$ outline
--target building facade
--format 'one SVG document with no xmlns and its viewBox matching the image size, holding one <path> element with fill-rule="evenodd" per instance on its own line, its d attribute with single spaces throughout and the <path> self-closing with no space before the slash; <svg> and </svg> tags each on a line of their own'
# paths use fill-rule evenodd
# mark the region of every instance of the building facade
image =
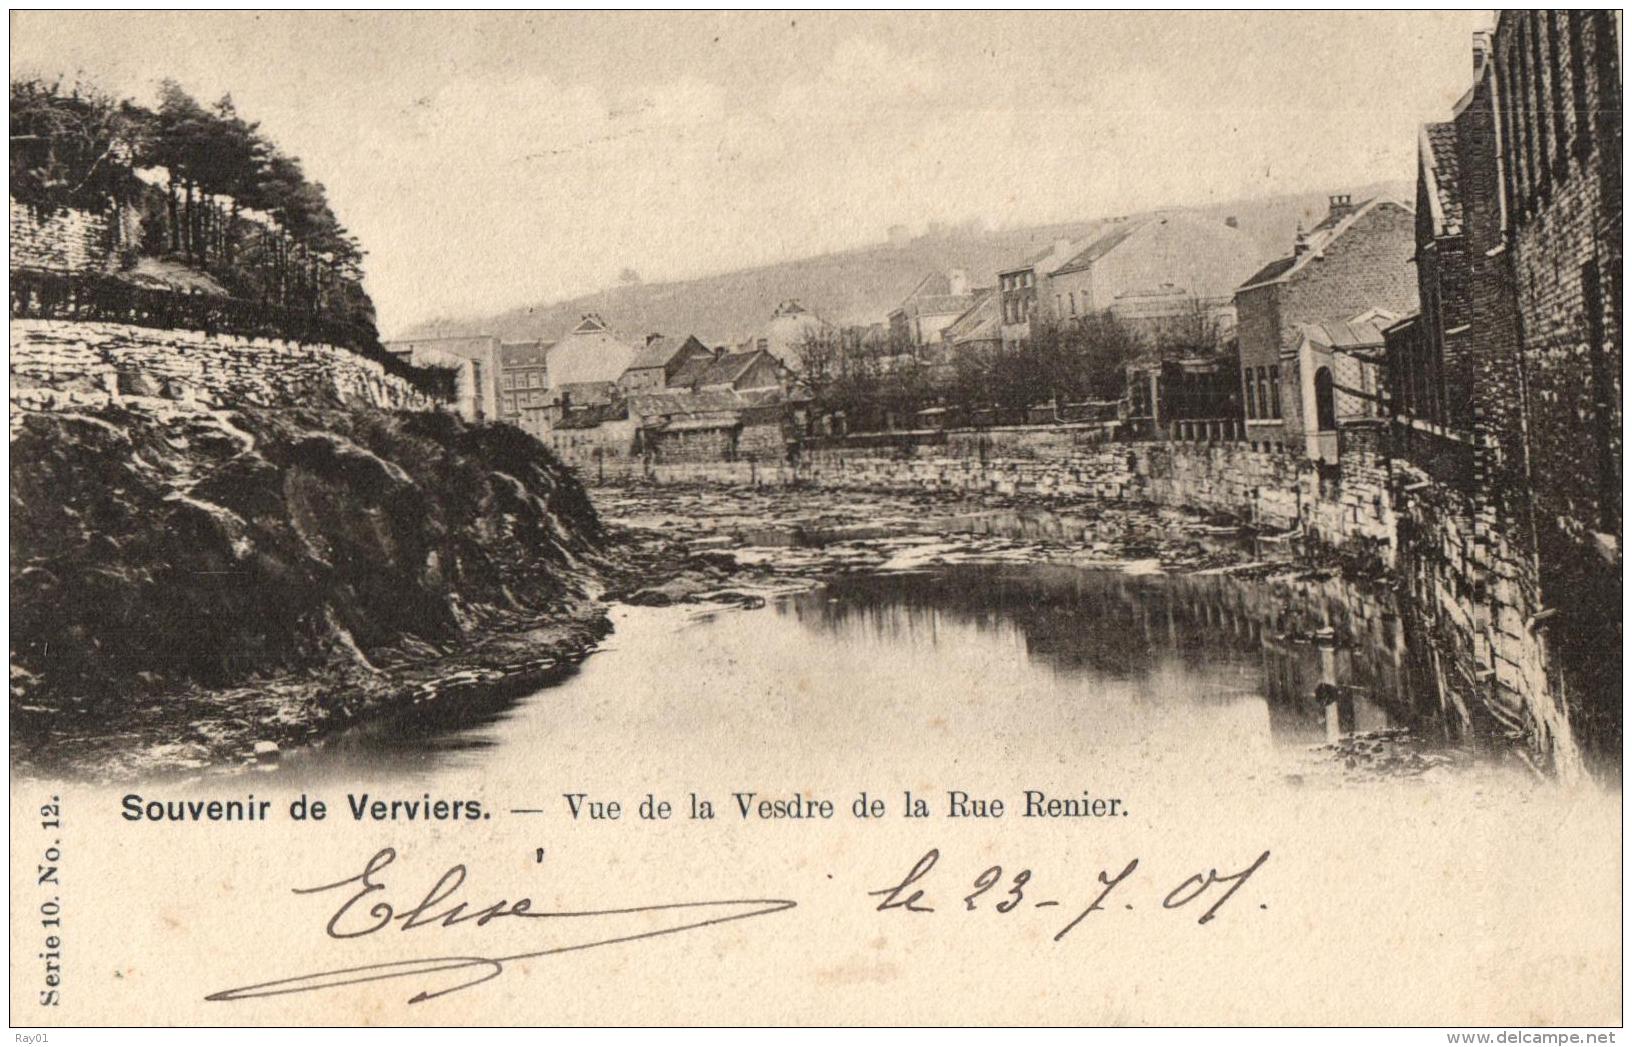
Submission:
<svg viewBox="0 0 1632 1047">
<path fill-rule="evenodd" d="M 416 366 L 442 367 L 455 371 L 455 409 L 466 421 L 477 422 L 499 419 L 502 414 L 500 395 L 500 340 L 494 335 L 463 335 L 458 336 L 395 340 L 382 343 L 384 348 Z"/>
<path fill-rule="evenodd" d="M 1614 11 L 1503 11 L 1492 40 L 1505 238 L 1515 291 L 1527 458 L 1535 525 L 1537 630 L 1549 653 L 1550 683 L 1567 718 L 1616 722 L 1621 680 L 1620 602 L 1622 503 L 1622 99 L 1619 14 Z"/>
<path fill-rule="evenodd" d="M 1488 709 L 1503 730 L 1524 734 L 1561 774 L 1581 770 L 1595 760 L 1575 739 L 1617 748 L 1621 686 L 1620 289 L 1622 227 L 1619 23 L 1614 12 L 1513 12 L 1502 13 L 1493 36 L 1475 36 L 1473 82 L 1448 123 L 1429 124 L 1419 139 L 1417 248 L 1421 311 L 1387 329 L 1403 572 L 1411 598 L 1432 625 L 1455 705 Z"/>
<path fill-rule="evenodd" d="M 675 384 L 677 377 L 687 370 L 687 364 L 712 362 L 715 354 L 693 335 L 681 340 L 657 334 L 648 335 L 645 345 L 618 380 L 618 387 L 626 393 L 663 389 Z"/>
<path fill-rule="evenodd" d="M 499 419 L 527 428 L 527 408 L 544 406 L 547 402 L 550 383 L 546 358 L 551 344 L 539 341 L 501 342 L 499 349 Z"/>
<path fill-rule="evenodd" d="M 1343 322 L 1374 308 L 1400 316 L 1417 310 L 1417 285 L 1410 265 L 1415 251 L 1415 217 L 1409 206 L 1380 198 L 1355 205 L 1347 194 L 1330 197 L 1328 214 L 1313 229 L 1299 234 L 1292 253 L 1263 267 L 1235 291 L 1242 388 L 1249 441 L 1300 447 L 1306 427 L 1303 409 L 1303 377 L 1299 370 L 1297 352 L 1305 325 Z"/>
<path fill-rule="evenodd" d="M 919 347 L 942 345 L 944 330 L 966 312 L 975 301 L 976 293 L 971 287 L 967 272 L 960 268 L 944 273 L 930 273 L 923 277 L 897 308 L 889 312 L 888 321 L 891 337 L 897 345 Z"/>
<path fill-rule="evenodd" d="M 1261 266 L 1264 252 L 1256 242 L 1233 225 L 1175 212 L 1116 222 L 1050 275 L 1050 294 L 1042 309 L 1049 322 L 1059 323 L 1108 310 L 1133 326 L 1152 343 L 1180 337 L 1192 341 L 1204 336 L 1204 329 L 1225 327 L 1236 287 Z M 1191 325 L 1196 331 L 1180 330 Z"/>
</svg>

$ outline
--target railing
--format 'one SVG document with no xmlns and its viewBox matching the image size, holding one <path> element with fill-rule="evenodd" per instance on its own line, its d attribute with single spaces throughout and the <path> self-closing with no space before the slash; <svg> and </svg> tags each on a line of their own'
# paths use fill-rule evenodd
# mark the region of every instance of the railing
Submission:
<svg viewBox="0 0 1632 1047">
<path fill-rule="evenodd" d="M 1167 440 L 1178 442 L 1232 442 L 1244 439 L 1243 424 L 1239 419 L 1229 417 L 1223 418 L 1181 419 L 1166 422 Z"/>
<path fill-rule="evenodd" d="M 336 346 L 373 361 L 425 394 L 439 400 L 452 400 L 455 384 L 452 371 L 413 366 L 381 348 L 371 328 L 302 309 L 201 293 L 142 287 L 102 273 L 66 273 L 14 268 L 10 273 L 10 314 L 14 319 L 35 318 L 116 323 L 155 328 L 201 331 L 207 335 L 225 334 Z"/>
</svg>

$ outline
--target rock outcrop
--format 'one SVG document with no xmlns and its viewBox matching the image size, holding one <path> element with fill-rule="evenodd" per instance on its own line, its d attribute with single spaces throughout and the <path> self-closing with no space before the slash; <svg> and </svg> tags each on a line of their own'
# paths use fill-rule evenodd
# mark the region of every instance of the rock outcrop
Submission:
<svg viewBox="0 0 1632 1047">
<path fill-rule="evenodd" d="M 82 411 L 13 412 L 11 423 L 11 656 L 14 740 L 25 748 L 75 717 L 95 718 L 105 733 L 136 710 L 157 708 L 181 695 L 288 679 L 375 680 L 464 651 L 491 637 L 564 621 L 595 619 L 601 525 L 578 482 L 533 437 L 508 426 L 469 426 L 446 414 L 332 407 L 214 410 L 134 398 Z"/>
</svg>

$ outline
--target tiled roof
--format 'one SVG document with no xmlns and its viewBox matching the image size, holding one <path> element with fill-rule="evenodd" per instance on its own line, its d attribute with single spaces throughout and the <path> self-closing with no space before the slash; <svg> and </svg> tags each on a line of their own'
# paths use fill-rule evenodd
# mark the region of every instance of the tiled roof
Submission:
<svg viewBox="0 0 1632 1047">
<path fill-rule="evenodd" d="M 548 350 L 554 343 L 538 341 L 525 341 L 523 342 L 503 342 L 500 347 L 500 362 L 503 367 L 526 366 L 541 366 L 545 364 Z"/>
<path fill-rule="evenodd" d="M 975 291 L 974 302 L 942 331 L 942 339 L 948 341 L 970 338 L 979 333 L 984 326 L 994 326 L 998 317 L 996 292 L 994 288 L 982 288 Z"/>
<path fill-rule="evenodd" d="M 711 356 L 698 356 L 684 362 L 671 377 L 670 386 L 681 387 L 695 385 L 713 366 L 716 360 Z"/>
<path fill-rule="evenodd" d="M 1242 283 L 1243 288 L 1249 287 L 1262 283 L 1266 283 L 1281 276 L 1290 270 L 1297 261 L 1296 256 L 1289 256 L 1269 263 Z"/>
<path fill-rule="evenodd" d="M 1419 140 L 1419 155 L 1422 176 L 1426 181 L 1427 195 L 1437 235 L 1458 235 L 1462 228 L 1462 207 L 1460 197 L 1459 164 L 1455 124 L 1450 122 L 1424 124 Z"/>
<path fill-rule="evenodd" d="M 661 335 L 655 335 L 640 349 L 626 370 L 640 370 L 666 368 L 679 353 L 695 342 L 698 349 L 703 349 L 702 343 L 692 335 L 683 340 Z"/>
<path fill-rule="evenodd" d="M 1099 237 L 1063 265 L 1053 271 L 1052 275 L 1060 275 L 1083 271 L 1118 247 L 1134 233 L 1145 226 L 1148 222 L 1134 222 L 1120 225 Z"/>
<path fill-rule="evenodd" d="M 605 422 L 624 420 L 629 417 L 627 407 L 624 403 L 594 404 L 588 407 L 571 409 L 552 427 L 559 429 L 585 429 L 594 428 Z"/>
<path fill-rule="evenodd" d="M 712 361 L 708 369 L 697 379 L 695 384 L 706 386 L 719 385 L 730 385 L 743 375 L 755 362 L 761 351 L 754 350 L 744 352 L 725 354 Z"/>
</svg>

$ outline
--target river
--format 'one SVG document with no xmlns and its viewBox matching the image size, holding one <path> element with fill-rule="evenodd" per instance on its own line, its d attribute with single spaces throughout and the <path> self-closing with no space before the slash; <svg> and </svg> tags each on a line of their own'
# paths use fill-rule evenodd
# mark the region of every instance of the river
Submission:
<svg viewBox="0 0 1632 1047">
<path fill-rule="evenodd" d="M 1293 608 L 1260 583 L 1221 575 L 1175 576 L 1041 564 L 963 564 L 838 576 L 813 589 L 772 599 L 766 607 L 617 607 L 614 634 L 602 650 L 535 693 L 413 713 L 356 729 L 285 760 L 280 773 L 302 781 L 363 773 L 425 784 L 482 770 L 492 788 L 523 806 L 533 801 L 539 759 L 587 784 L 622 773 L 600 759 L 640 738 L 645 771 L 655 779 L 680 781 L 724 745 L 732 748 L 744 779 L 774 778 L 802 788 L 844 788 L 873 766 L 888 765 L 911 781 L 943 779 L 963 751 L 1003 754 L 1000 762 L 983 761 L 972 784 L 995 789 L 1045 774 L 1057 785 L 1076 782 L 1077 767 L 1093 766 L 1097 781 L 1171 781 L 1204 773 L 1216 782 L 1298 782 L 1310 768 L 1370 774 L 1429 775 L 1477 761 L 1502 766 L 1504 752 L 1464 727 L 1411 672 L 1400 624 L 1384 610 L 1341 606 L 1342 620 L 1314 597 Z"/>
</svg>

